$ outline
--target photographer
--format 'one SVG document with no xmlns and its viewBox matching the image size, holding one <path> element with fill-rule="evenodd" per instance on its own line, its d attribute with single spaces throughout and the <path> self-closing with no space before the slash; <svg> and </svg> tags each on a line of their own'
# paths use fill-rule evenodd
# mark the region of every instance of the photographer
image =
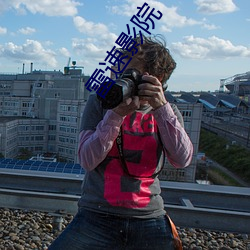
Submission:
<svg viewBox="0 0 250 250">
<path fill-rule="evenodd" d="M 142 83 L 138 85 L 138 96 L 131 96 L 114 108 L 107 110 L 103 109 L 101 104 L 96 95 L 90 95 L 82 119 L 78 154 L 82 167 L 87 171 L 82 185 L 82 195 L 79 201 L 79 211 L 70 224 L 52 245 L 49 249 L 85 249 L 89 250 L 96 249 L 132 249 L 169 250 L 174 249 L 172 239 L 173 237 L 169 223 L 165 215 L 163 199 L 160 195 L 160 186 L 158 175 L 161 170 L 165 156 L 174 167 L 181 168 L 188 166 L 192 160 L 193 146 L 183 127 L 183 121 L 181 115 L 176 106 L 171 107 L 164 95 L 165 86 L 176 65 L 164 43 L 154 37 L 143 37 L 143 43 L 138 46 L 138 51 L 134 56 L 127 69 L 136 69 L 142 76 Z M 129 51 L 124 50 L 124 55 L 132 56 Z"/>
</svg>

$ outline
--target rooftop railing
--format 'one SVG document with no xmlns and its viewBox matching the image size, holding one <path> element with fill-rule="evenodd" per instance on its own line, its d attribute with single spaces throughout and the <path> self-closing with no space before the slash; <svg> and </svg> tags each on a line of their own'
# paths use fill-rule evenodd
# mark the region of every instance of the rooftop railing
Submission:
<svg viewBox="0 0 250 250">
<path fill-rule="evenodd" d="M 206 229 L 218 231 L 244 233 L 250 234 L 250 188 L 243 188 L 227 186 L 209 185 L 204 185 L 192 183 L 172 182 L 161 181 L 161 185 L 165 208 L 167 212 L 178 226 L 182 227 Z M 80 187 L 84 175 L 49 173 L 40 173 L 29 171 L 21 171 L 17 172 L 11 171 L 1 170 L 0 179 L 0 206 L 3 207 L 30 210 L 44 211 L 52 213 L 58 216 L 62 216 L 67 213 L 74 214 L 77 212 L 77 202 L 80 197 Z"/>
</svg>

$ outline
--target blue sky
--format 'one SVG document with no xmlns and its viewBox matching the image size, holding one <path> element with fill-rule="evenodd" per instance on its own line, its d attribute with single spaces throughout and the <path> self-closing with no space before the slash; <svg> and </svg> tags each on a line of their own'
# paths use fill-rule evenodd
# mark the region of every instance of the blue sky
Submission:
<svg viewBox="0 0 250 250">
<path fill-rule="evenodd" d="M 229 77 L 239 73 L 250 71 L 250 0 L 162 0 L 158 1 L 152 0 L 66 0 L 0 0 L 0 73 L 21 73 L 25 62 L 25 72 L 29 72 L 31 61 L 35 70 L 59 70 L 63 71 L 63 67 L 67 65 L 69 58 L 76 61 L 78 66 L 83 66 L 85 75 L 91 75 L 96 68 L 100 68 L 99 63 L 107 56 L 106 52 L 112 49 L 118 36 L 123 32 L 127 32 L 126 24 L 132 24 L 130 20 L 132 16 L 137 14 L 137 8 L 145 2 L 153 9 L 161 11 L 163 15 L 160 20 L 155 20 L 155 29 L 150 29 L 151 34 L 163 34 L 171 53 L 177 63 L 177 67 L 168 83 L 170 91 L 213 91 L 219 89 L 220 79 Z"/>
</svg>

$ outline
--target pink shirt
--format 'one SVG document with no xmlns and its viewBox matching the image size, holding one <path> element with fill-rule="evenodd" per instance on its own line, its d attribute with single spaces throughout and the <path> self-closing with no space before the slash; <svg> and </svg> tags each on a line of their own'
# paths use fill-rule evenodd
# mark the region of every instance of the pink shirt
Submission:
<svg viewBox="0 0 250 250">
<path fill-rule="evenodd" d="M 118 135 L 119 129 L 123 122 L 124 118 L 117 114 L 112 110 L 108 110 L 105 115 L 102 121 L 100 121 L 95 130 L 84 130 L 80 132 L 79 139 L 78 155 L 80 164 L 86 171 L 90 171 L 97 167 L 105 158 L 112 147 L 114 142 Z M 182 168 L 188 166 L 192 160 L 193 150 L 193 145 L 185 130 L 178 120 L 169 103 L 168 103 L 154 111 L 151 111 L 155 118 L 159 129 L 162 142 L 163 143 L 168 160 L 175 168 Z"/>
</svg>

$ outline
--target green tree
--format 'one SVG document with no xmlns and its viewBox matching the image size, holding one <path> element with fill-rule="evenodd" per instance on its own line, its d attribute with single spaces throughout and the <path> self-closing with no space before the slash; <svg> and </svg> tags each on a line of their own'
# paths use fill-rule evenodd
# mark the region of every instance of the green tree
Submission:
<svg viewBox="0 0 250 250">
<path fill-rule="evenodd" d="M 31 151 L 26 148 L 20 148 L 19 151 L 18 157 L 16 158 L 26 160 L 31 158 L 32 156 L 32 151 Z"/>
<path fill-rule="evenodd" d="M 231 145 L 231 141 L 226 140 L 226 139 L 206 130 L 201 129 L 199 146 L 199 150 L 203 152 L 210 158 L 217 162 L 221 165 L 227 168 L 231 171 L 236 174 L 244 180 L 250 183 L 250 155 L 249 150 L 239 145 Z"/>
</svg>

